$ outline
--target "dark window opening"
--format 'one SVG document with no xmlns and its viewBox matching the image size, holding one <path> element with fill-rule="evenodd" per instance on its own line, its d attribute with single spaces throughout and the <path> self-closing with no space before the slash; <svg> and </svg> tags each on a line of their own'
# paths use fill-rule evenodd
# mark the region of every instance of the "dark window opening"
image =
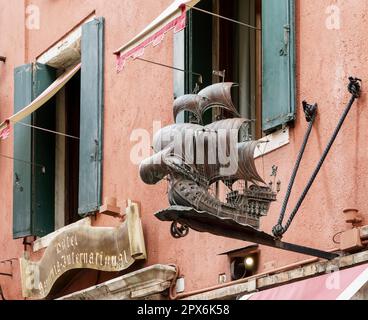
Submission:
<svg viewBox="0 0 368 320">
<path fill-rule="evenodd" d="M 261 72 L 262 68 L 261 49 L 261 32 L 194 10 L 188 12 L 189 24 L 186 33 L 186 62 L 188 70 L 202 74 L 203 78 L 202 88 L 221 81 L 234 82 L 240 85 L 233 88 L 233 99 L 241 116 L 253 121 L 250 134 L 257 139 L 262 137 L 261 118 Z M 196 7 L 261 28 L 261 0 L 203 0 Z M 205 125 L 220 117 L 231 117 L 224 111 L 215 109 L 205 114 Z M 186 83 L 186 93 L 192 93 L 198 80 L 196 75 L 188 75 Z M 225 78 L 220 77 L 212 71 L 225 71 Z"/>
<path fill-rule="evenodd" d="M 78 209 L 79 173 L 79 140 L 71 138 L 67 138 L 65 141 L 65 225 L 73 223 L 79 220 Z M 76 137 L 80 137 L 80 80 L 80 70 L 68 83 L 65 88 L 65 114 L 66 134 Z"/>
</svg>

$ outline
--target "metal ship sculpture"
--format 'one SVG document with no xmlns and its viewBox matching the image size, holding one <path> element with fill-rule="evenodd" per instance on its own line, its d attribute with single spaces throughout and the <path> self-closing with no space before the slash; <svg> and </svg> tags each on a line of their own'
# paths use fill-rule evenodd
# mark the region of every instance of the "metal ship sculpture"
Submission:
<svg viewBox="0 0 368 320">
<path fill-rule="evenodd" d="M 140 176 L 145 183 L 153 185 L 164 179 L 168 179 L 168 196 L 171 207 L 155 214 L 158 219 L 172 222 L 171 233 L 173 237 L 180 238 L 187 235 L 190 228 L 200 232 L 206 232 L 216 235 L 249 242 L 326 259 L 331 260 L 339 256 L 338 253 L 328 252 L 282 241 L 282 237 L 290 227 L 320 171 L 354 103 L 361 95 L 361 79 L 349 77 L 348 90 L 351 96 L 329 141 L 286 223 L 284 223 L 285 214 L 293 187 L 318 111 L 318 104 L 312 105 L 303 100 L 303 108 L 308 126 L 289 183 L 277 223 L 272 229 L 272 235 L 259 230 L 261 216 L 266 216 L 272 202 L 276 200 L 276 192 L 272 189 L 275 185 L 271 183 L 267 185 L 257 172 L 254 160 L 254 153 L 259 142 L 251 140 L 248 132 L 250 121 L 240 117 L 231 99 L 231 90 L 234 83 L 221 83 L 209 86 L 198 93 L 179 97 L 174 103 L 174 120 L 180 112 L 186 111 L 191 114 L 192 123 L 184 124 L 177 123 L 162 129 L 155 135 L 153 146 L 155 154 L 141 163 Z M 216 122 L 204 126 L 204 114 L 213 107 L 221 110 Z M 226 193 L 221 193 L 220 185 L 224 186 Z M 277 171 L 275 166 L 272 175 L 275 177 Z M 231 115 L 229 119 L 220 115 Z"/>
<path fill-rule="evenodd" d="M 240 232 L 249 231 L 250 240 L 254 240 L 252 234 L 257 235 L 261 217 L 266 216 L 269 210 L 271 202 L 276 201 L 276 193 L 261 177 L 257 171 L 254 159 L 254 154 L 259 142 L 249 139 L 249 129 L 251 121 L 240 117 L 231 99 L 231 90 L 234 83 L 218 83 L 205 88 L 197 94 L 184 95 L 175 100 L 173 110 L 174 119 L 183 111 L 190 113 L 192 119 L 191 123 L 178 123 L 165 127 L 155 134 L 153 144 L 154 155 L 140 163 L 140 178 L 147 184 L 154 185 L 164 179 L 168 179 L 168 199 L 171 206 L 167 209 L 156 213 L 156 217 L 163 221 L 172 221 L 171 234 L 176 238 L 185 237 L 190 228 L 202 232 L 208 232 L 219 235 L 226 236 L 223 230 L 229 227 L 234 233 L 238 228 Z M 202 125 L 205 112 L 213 108 L 224 111 L 233 118 L 224 119 L 220 116 L 216 121 L 208 125 Z M 221 182 L 225 191 L 222 195 L 218 188 Z"/>
</svg>

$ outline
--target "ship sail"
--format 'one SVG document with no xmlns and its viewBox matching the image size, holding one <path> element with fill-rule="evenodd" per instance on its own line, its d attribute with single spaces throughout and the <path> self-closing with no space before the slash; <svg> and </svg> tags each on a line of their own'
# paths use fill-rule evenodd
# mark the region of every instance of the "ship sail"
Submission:
<svg viewBox="0 0 368 320">
<path fill-rule="evenodd" d="M 215 84 L 205 88 L 197 94 L 190 94 L 179 97 L 174 101 L 173 112 L 175 120 L 180 112 L 190 112 L 193 116 L 191 121 L 196 123 L 178 123 L 164 127 L 154 135 L 152 148 L 156 154 L 141 162 L 139 170 L 141 178 L 146 184 L 155 184 L 167 177 L 168 183 L 168 199 L 171 207 L 161 212 L 157 216 L 166 221 L 172 221 L 171 232 L 175 238 L 183 237 L 193 221 L 201 221 L 201 226 L 195 230 L 212 230 L 205 220 L 210 219 L 219 225 L 232 221 L 238 226 L 249 226 L 259 229 L 261 217 L 267 215 L 271 202 L 276 201 L 276 194 L 258 173 L 255 162 L 255 151 L 260 142 L 249 140 L 249 128 L 251 121 L 243 118 L 239 115 L 231 99 L 231 90 L 234 84 L 229 82 Z M 216 107 L 228 111 L 219 113 L 216 121 L 207 125 L 203 125 L 203 117 L 206 111 Z M 224 200 L 214 194 L 211 185 L 222 180 L 229 189 Z M 230 114 L 232 119 L 219 120 Z M 190 211 L 191 215 L 186 214 Z"/>
<path fill-rule="evenodd" d="M 234 181 L 241 180 L 264 183 L 264 181 L 259 175 L 256 168 L 254 160 L 254 151 L 258 144 L 256 141 L 238 142 L 239 133 L 242 128 L 249 125 L 249 120 L 241 118 L 234 118 L 215 122 L 206 126 L 202 126 L 194 124 L 175 124 L 164 128 L 158 131 L 154 137 L 153 148 L 156 154 L 142 162 L 140 170 L 143 181 L 146 181 L 151 184 L 155 184 L 170 172 L 168 164 L 176 161 L 178 165 L 186 165 L 196 172 L 202 177 L 207 180 L 209 185 L 221 180 L 226 181 Z"/>
<path fill-rule="evenodd" d="M 153 140 L 153 148 L 156 153 L 163 150 L 176 141 L 177 143 L 182 142 L 184 143 L 186 139 L 189 139 L 194 136 L 197 131 L 203 130 L 203 126 L 195 124 L 187 123 L 182 124 L 178 124 L 170 125 L 161 129 L 154 135 Z"/>
<path fill-rule="evenodd" d="M 207 87 L 202 90 L 197 94 L 200 96 L 206 98 L 207 102 L 205 106 L 201 110 L 203 114 L 212 107 L 220 107 L 225 109 L 230 112 L 235 116 L 240 117 L 240 116 L 233 103 L 231 95 L 231 90 L 235 85 L 235 83 L 229 82 L 223 83 L 217 83 Z"/>
<path fill-rule="evenodd" d="M 144 183 L 151 185 L 157 184 L 157 183 L 165 178 L 170 172 L 165 162 L 165 158 L 170 154 L 172 148 L 167 148 L 142 161 L 139 168 L 139 173 L 141 178 Z"/>
<path fill-rule="evenodd" d="M 255 151 L 260 142 L 258 141 L 251 141 L 247 142 L 237 144 L 238 154 L 238 170 L 236 174 L 231 179 L 238 180 L 243 180 L 255 182 L 259 182 L 265 184 L 266 184 L 262 178 L 258 173 L 255 163 L 254 157 Z"/>
<path fill-rule="evenodd" d="M 189 94 L 177 98 L 174 102 L 173 110 L 174 120 L 176 120 L 178 115 L 182 112 L 185 111 L 191 112 L 196 118 L 198 122 L 202 122 L 202 115 L 201 106 L 206 103 L 205 102 L 205 98 L 195 94 Z"/>
<path fill-rule="evenodd" d="M 212 164 L 205 164 L 198 170 L 205 173 L 210 185 L 216 182 L 221 181 L 234 183 L 239 180 L 249 181 L 249 182 L 265 184 L 264 180 L 260 176 L 257 170 L 255 163 L 254 156 L 255 150 L 259 143 L 260 142 L 254 141 L 250 141 L 248 142 L 238 143 L 235 150 L 233 151 L 232 156 L 228 159 L 228 163 L 224 164 L 218 163 L 214 165 Z M 232 172 L 228 174 L 228 172 Z"/>
<path fill-rule="evenodd" d="M 184 95 L 176 99 L 174 102 L 173 113 L 175 121 L 178 115 L 178 114 L 184 111 L 190 112 L 195 116 L 199 123 L 203 123 L 203 117 L 206 111 L 212 108 L 216 107 L 221 108 L 226 110 L 236 117 L 240 117 L 240 116 L 234 105 L 232 101 L 231 92 L 231 88 L 236 84 L 229 82 L 227 83 L 218 83 L 207 87 L 202 90 L 197 94 L 190 94 Z"/>
</svg>

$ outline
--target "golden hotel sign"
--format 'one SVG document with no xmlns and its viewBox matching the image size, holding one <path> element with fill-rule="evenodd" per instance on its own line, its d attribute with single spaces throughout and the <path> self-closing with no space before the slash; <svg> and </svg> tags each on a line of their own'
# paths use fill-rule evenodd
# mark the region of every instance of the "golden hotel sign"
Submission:
<svg viewBox="0 0 368 320">
<path fill-rule="evenodd" d="M 146 258 L 146 252 L 145 248 L 142 228 L 138 210 L 136 206 L 132 205 L 132 210 L 128 213 L 126 221 L 120 226 L 115 228 L 103 227 L 92 227 L 89 225 L 78 225 L 72 226 L 56 236 L 51 242 L 45 251 L 41 261 L 35 262 L 22 258 L 21 263 L 22 288 L 24 297 L 30 298 L 41 299 L 45 298 L 50 295 L 55 284 L 66 272 L 76 269 L 92 269 L 110 272 L 121 271 L 128 268 L 137 260 Z"/>
</svg>

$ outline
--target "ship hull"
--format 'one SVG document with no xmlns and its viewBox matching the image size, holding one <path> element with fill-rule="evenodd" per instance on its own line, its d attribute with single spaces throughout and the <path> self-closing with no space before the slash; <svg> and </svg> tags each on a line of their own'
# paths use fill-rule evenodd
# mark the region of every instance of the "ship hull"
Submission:
<svg viewBox="0 0 368 320">
<path fill-rule="evenodd" d="M 213 196 L 208 191 L 208 189 L 197 184 L 190 180 L 177 179 L 173 178 L 170 184 L 169 193 L 169 201 L 172 206 L 176 206 L 191 207 L 200 212 L 205 212 L 212 216 L 222 219 L 230 219 L 242 225 L 247 226 L 245 225 L 251 226 L 257 229 L 259 228 L 259 217 L 249 215 L 241 209 L 222 202 Z"/>
</svg>

